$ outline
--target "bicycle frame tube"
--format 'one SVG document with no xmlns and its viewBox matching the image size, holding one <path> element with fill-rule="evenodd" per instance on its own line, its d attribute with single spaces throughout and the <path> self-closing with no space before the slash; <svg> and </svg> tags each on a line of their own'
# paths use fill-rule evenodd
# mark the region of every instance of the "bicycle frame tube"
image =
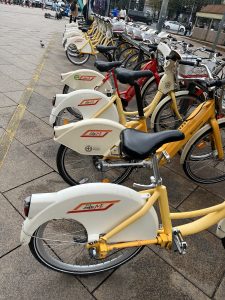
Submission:
<svg viewBox="0 0 225 300">
<path fill-rule="evenodd" d="M 132 247 L 138 247 L 152 244 L 159 245 L 162 247 L 171 248 L 172 244 L 172 233 L 173 229 L 171 220 L 197 217 L 204 216 L 197 220 L 180 226 L 174 227 L 179 230 L 183 236 L 195 234 L 200 232 L 210 227 L 218 222 L 225 217 L 225 202 L 218 205 L 199 210 L 187 212 L 175 213 L 170 213 L 166 187 L 162 185 L 150 190 L 146 190 L 141 192 L 142 193 L 151 195 L 144 206 L 132 215 L 123 221 L 103 236 L 97 242 L 87 245 L 87 248 L 95 247 L 102 258 L 106 256 L 109 251 L 117 249 Z M 133 223 L 146 214 L 148 210 L 152 207 L 158 199 L 159 203 L 160 213 L 163 227 L 158 230 L 156 238 L 151 240 L 142 240 L 120 243 L 107 244 L 107 240 L 121 231 Z"/>
<path fill-rule="evenodd" d="M 178 129 L 185 134 L 185 139 L 180 141 L 166 144 L 161 147 L 157 150 L 157 154 L 161 154 L 163 150 L 167 152 L 172 159 L 178 151 L 182 149 L 182 148 L 188 141 L 196 131 L 200 129 L 205 123 L 209 122 L 213 130 L 213 134 L 217 151 L 218 151 L 219 159 L 222 159 L 224 155 L 223 152 L 221 137 L 219 127 L 217 122 L 215 118 L 215 104 L 214 100 L 208 100 L 197 107 L 191 114 L 188 119 L 184 121 Z M 163 157 L 160 161 L 160 165 L 164 165 L 167 162 Z"/>
</svg>

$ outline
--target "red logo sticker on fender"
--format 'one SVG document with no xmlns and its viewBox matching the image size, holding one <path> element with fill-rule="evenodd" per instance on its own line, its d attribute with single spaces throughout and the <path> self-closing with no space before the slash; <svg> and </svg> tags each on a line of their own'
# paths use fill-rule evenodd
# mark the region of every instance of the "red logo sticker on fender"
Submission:
<svg viewBox="0 0 225 300">
<path fill-rule="evenodd" d="M 108 133 L 112 132 L 112 130 L 88 130 L 84 132 L 80 137 L 88 137 L 101 138 L 105 137 Z"/>
<path fill-rule="evenodd" d="M 67 212 L 68 214 L 71 213 L 91 212 L 96 211 L 104 211 L 108 209 L 114 205 L 116 203 L 120 202 L 120 200 L 114 200 L 110 201 L 106 201 L 96 202 L 92 202 L 82 203 L 77 206 L 73 209 Z"/>
<path fill-rule="evenodd" d="M 76 74 L 75 76 L 74 74 L 74 79 L 77 80 L 87 81 L 91 81 L 95 78 L 97 77 L 95 76 L 81 75 Z"/>
<path fill-rule="evenodd" d="M 86 99 L 81 101 L 79 105 L 78 103 L 78 106 L 86 106 L 95 105 L 102 99 L 100 98 L 96 98 L 92 99 Z"/>
</svg>

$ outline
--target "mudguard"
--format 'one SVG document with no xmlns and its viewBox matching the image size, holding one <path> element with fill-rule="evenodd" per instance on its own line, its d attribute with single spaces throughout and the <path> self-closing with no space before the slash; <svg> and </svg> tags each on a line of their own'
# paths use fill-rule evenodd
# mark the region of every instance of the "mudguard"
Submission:
<svg viewBox="0 0 225 300">
<path fill-rule="evenodd" d="M 65 31 L 62 42 L 63 45 L 65 41 L 69 38 L 77 36 L 82 36 L 82 32 L 79 30 L 70 30 L 66 32 Z"/>
<path fill-rule="evenodd" d="M 119 154 L 118 146 L 120 142 L 120 133 L 125 127 L 119 123 L 115 122 L 105 119 L 93 118 L 95 119 L 82 120 L 78 122 L 74 123 L 67 124 L 62 126 L 54 126 L 54 140 L 59 143 L 66 146 L 71 149 L 81 154 L 86 155 L 99 155 L 106 156 L 114 154 Z"/>
<path fill-rule="evenodd" d="M 61 74 L 62 81 L 61 82 L 67 85 L 71 88 L 75 90 L 84 89 L 95 89 L 100 92 L 104 93 L 109 92 L 109 93 L 113 93 L 112 84 L 111 86 L 110 80 L 108 80 L 104 82 L 105 77 L 100 73 L 96 71 L 88 69 L 80 69 L 78 70 Z"/>
<path fill-rule="evenodd" d="M 82 48 L 82 53 L 92 54 L 92 49 L 89 41 L 83 37 L 80 36 L 74 37 L 67 39 L 67 42 L 64 49 L 65 49 L 65 52 L 70 44 L 75 44 L 78 50 L 81 50 Z"/>
<path fill-rule="evenodd" d="M 212 127 L 208 124 L 207 124 L 204 126 L 196 132 L 186 144 L 183 150 L 182 149 L 182 154 L 180 160 L 180 164 L 184 164 L 184 162 L 189 151 L 191 147 L 199 137 L 203 134 Z M 217 120 L 218 124 L 220 124 L 225 123 L 225 118 L 222 118 Z"/>
<path fill-rule="evenodd" d="M 31 195 L 31 204 L 28 218 L 24 221 L 20 238 L 21 243 L 25 244 L 29 243 L 30 239 L 33 234 L 41 225 L 50 220 L 55 219 L 73 219 L 79 222 L 86 228 L 88 236 L 88 242 L 93 242 L 99 239 L 100 234 L 109 232 L 113 228 L 131 215 L 139 210 L 145 203 L 150 194 L 141 194 L 127 187 L 108 183 L 88 183 L 88 184 L 70 187 L 55 193 L 35 194 Z M 149 239 L 155 239 L 159 225 L 157 215 L 153 206 L 144 216 L 114 236 L 109 239 L 109 242 L 120 242 Z"/>
<path fill-rule="evenodd" d="M 89 119 L 98 111 L 103 107 L 108 104 L 110 98 L 100 92 L 92 90 L 84 89 L 86 90 L 79 90 L 72 92 L 68 94 L 57 94 L 56 97 L 55 105 L 52 109 L 49 121 L 49 124 L 53 126 L 58 115 L 60 111 L 61 111 L 68 107 L 73 107 L 80 111 L 84 119 Z M 111 105 L 107 110 L 100 115 L 101 118 L 105 118 L 119 123 L 119 117 L 118 112 L 115 105 Z"/>
<path fill-rule="evenodd" d="M 166 97 L 162 99 L 154 110 L 151 116 L 151 122 L 150 120 L 151 128 L 152 130 L 154 127 L 155 121 L 156 123 L 155 119 L 158 113 L 158 112 L 161 108 L 163 106 L 168 102 L 171 101 L 171 98 L 168 94 Z M 188 95 L 190 92 L 188 90 L 185 90 L 181 91 L 175 92 L 175 97 L 181 96 L 184 95 Z"/>
</svg>

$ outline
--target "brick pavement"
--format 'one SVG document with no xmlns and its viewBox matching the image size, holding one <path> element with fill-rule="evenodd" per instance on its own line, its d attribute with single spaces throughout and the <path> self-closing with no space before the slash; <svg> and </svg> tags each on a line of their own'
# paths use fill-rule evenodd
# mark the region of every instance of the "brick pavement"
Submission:
<svg viewBox="0 0 225 300">
<path fill-rule="evenodd" d="M 0 5 L 0 23 L 1 28 L 0 49 L 0 135 L 4 134 L 10 120 L 46 49 L 40 47 L 39 42 L 41 38 L 47 46 L 51 40 L 51 45 L 45 54 L 46 58 L 44 66 L 39 79 L 30 98 L 25 112 L 0 172 L 0 291 L 0 299 L 97 299 L 101 300 L 106 298 L 115 299 L 214 299 L 221 300 L 225 299 L 225 251 L 214 233 L 216 228 L 211 228 L 203 233 L 187 238 L 188 246 L 188 252 L 184 257 L 155 247 L 145 247 L 144 251 L 133 260 L 115 270 L 93 276 L 81 277 L 68 276 L 54 272 L 43 267 L 32 256 L 27 247 L 20 247 L 19 236 L 23 219 L 22 204 L 23 198 L 32 193 L 57 191 L 67 186 L 58 174 L 55 163 L 55 157 L 59 145 L 52 140 L 53 133 L 52 129 L 48 124 L 48 119 L 51 106 L 51 98 L 62 91 L 62 85 L 60 81 L 60 73 L 76 69 L 66 58 L 60 43 L 65 21 L 48 20 L 43 18 L 43 12 L 38 9 L 32 9 L 10 6 Z M 225 196 L 224 182 L 216 185 L 199 186 L 187 179 L 179 166 L 177 157 L 173 162 L 161 171 L 164 182 L 168 187 L 171 209 L 177 211 L 199 208 L 221 202 Z M 125 184 L 130 186 L 135 179 L 138 183 L 145 175 L 140 171 L 133 174 Z M 90 61 L 86 66 L 92 67 L 94 61 Z"/>
</svg>

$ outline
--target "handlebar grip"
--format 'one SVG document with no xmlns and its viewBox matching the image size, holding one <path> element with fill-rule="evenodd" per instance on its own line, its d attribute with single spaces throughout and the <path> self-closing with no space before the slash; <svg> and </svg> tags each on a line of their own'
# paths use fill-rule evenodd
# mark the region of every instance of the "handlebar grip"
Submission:
<svg viewBox="0 0 225 300">
<path fill-rule="evenodd" d="M 151 44 L 147 46 L 150 48 L 148 49 L 157 50 L 158 44 Z"/>
<path fill-rule="evenodd" d="M 205 48 L 205 52 L 206 51 L 210 53 L 215 53 L 215 51 L 211 49 L 207 48 Z"/>
<path fill-rule="evenodd" d="M 223 80 L 215 80 L 209 81 L 206 83 L 207 87 L 215 87 L 213 86 L 217 87 L 220 87 L 224 85 L 225 85 L 225 79 L 221 79 Z"/>
<path fill-rule="evenodd" d="M 194 62 L 189 61 L 181 60 L 180 59 L 179 64 L 184 65 L 190 66 L 194 66 L 197 64 Z"/>
</svg>

